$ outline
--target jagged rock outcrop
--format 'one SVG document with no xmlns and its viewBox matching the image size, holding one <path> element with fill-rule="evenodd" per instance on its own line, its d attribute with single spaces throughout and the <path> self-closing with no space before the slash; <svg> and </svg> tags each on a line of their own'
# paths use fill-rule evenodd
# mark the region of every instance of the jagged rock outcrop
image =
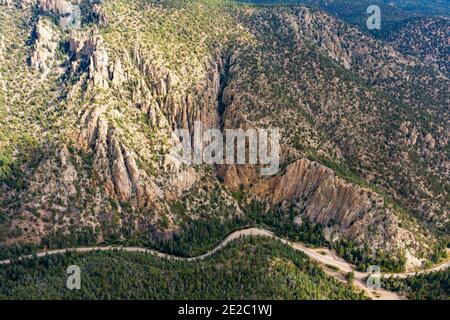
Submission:
<svg viewBox="0 0 450 320">
<path fill-rule="evenodd" d="M 78 175 L 75 168 L 69 160 L 70 156 L 69 150 L 65 145 L 61 150 L 59 155 L 61 163 L 61 178 L 63 185 L 66 189 L 68 195 L 72 196 L 76 194 L 76 189 L 75 184 L 78 179 Z"/>
<path fill-rule="evenodd" d="M 93 167 L 97 183 L 105 188 L 106 192 L 113 198 L 122 203 L 130 202 L 137 208 L 143 209 L 148 208 L 154 208 L 161 205 L 160 200 L 163 199 L 175 200 L 184 191 L 189 189 L 197 180 L 198 176 L 193 168 L 183 168 L 180 162 L 176 159 L 167 157 L 165 162 L 166 178 L 164 182 L 164 191 L 149 177 L 145 171 L 139 169 L 136 160 L 136 155 L 121 142 L 114 129 L 105 119 L 102 114 L 103 110 L 100 108 L 82 117 L 82 123 L 84 123 L 84 127 L 78 143 L 87 145 L 89 149 L 93 151 Z"/>
<path fill-rule="evenodd" d="M 401 123 L 399 130 L 400 131 L 400 135 L 402 138 L 403 143 L 407 146 L 411 146 L 412 147 L 417 145 L 419 136 L 419 133 L 416 127 L 413 126 L 411 122 L 407 122 L 405 123 Z M 432 143 L 432 142 L 429 136 L 425 136 L 424 139 L 426 143 Z"/>
<path fill-rule="evenodd" d="M 436 145 L 436 142 L 431 133 L 427 133 L 424 137 L 424 140 L 427 145 L 428 148 L 430 149 L 434 149 Z"/>
<path fill-rule="evenodd" d="M 44 74 L 48 72 L 51 65 L 53 61 L 59 41 L 57 33 L 53 28 L 51 24 L 48 20 L 41 18 L 36 25 L 34 33 L 35 33 L 35 42 L 30 60 L 32 67 L 44 73 Z"/>
<path fill-rule="evenodd" d="M 407 123 L 401 123 L 400 128 L 401 133 L 404 135 L 405 135 L 409 134 L 409 130 L 408 125 Z"/>
<path fill-rule="evenodd" d="M 41 8 L 43 11 L 48 12 L 55 13 L 59 15 L 67 15 L 72 13 L 72 5 L 68 2 L 64 0 L 39 0 L 37 1 L 39 8 Z"/>
<path fill-rule="evenodd" d="M 386 207 L 383 198 L 372 191 L 348 182 L 336 176 L 332 170 L 318 163 L 305 159 L 301 159 L 288 166 L 284 174 L 273 178 L 247 181 L 250 194 L 263 201 L 267 201 L 272 205 L 280 205 L 286 207 L 293 203 L 300 216 L 306 216 L 312 223 L 317 223 L 325 228 L 325 234 L 331 239 L 350 239 L 361 245 L 370 241 L 372 250 L 381 249 L 388 253 L 391 249 L 398 253 L 404 250 L 409 251 L 411 257 L 417 255 L 416 249 L 419 249 L 413 234 L 400 226 L 400 222 L 391 209 Z M 247 182 L 240 177 L 235 178 L 241 183 Z"/>
<path fill-rule="evenodd" d="M 220 87 L 220 75 L 223 70 L 223 61 L 219 58 L 211 59 L 205 68 L 207 76 L 203 83 L 199 83 L 190 95 L 178 89 L 180 79 L 178 75 L 162 67 L 153 65 L 150 61 L 143 56 L 139 49 L 135 49 L 133 53 L 133 58 L 139 69 L 143 75 L 148 81 L 149 85 L 149 90 L 160 108 L 165 114 L 172 128 L 184 128 L 188 129 L 193 133 L 195 121 L 201 121 L 205 128 L 215 128 L 219 127 L 220 121 L 220 117 L 218 113 L 218 98 Z M 193 97 L 201 97 L 194 102 Z"/>
<path fill-rule="evenodd" d="M 327 20 L 329 17 L 320 13 L 311 14 L 308 8 L 301 8 L 298 14 L 299 32 L 303 35 L 310 37 L 324 49 L 329 55 L 333 59 L 342 64 L 345 69 L 350 69 L 352 64 L 352 59 L 351 52 L 344 48 L 338 35 L 331 28 L 330 24 L 324 23 L 321 24 L 321 28 L 317 28 L 317 26 L 320 22 L 320 20 Z"/>
<path fill-rule="evenodd" d="M 414 129 L 411 133 L 410 137 L 409 138 L 409 145 L 414 146 L 416 145 L 418 137 L 418 132 Z"/>
<path fill-rule="evenodd" d="M 94 154 L 94 161 L 93 165 L 96 179 L 99 184 L 103 186 L 109 195 L 120 202 L 132 202 L 139 208 L 154 206 L 158 199 L 175 199 L 185 190 L 189 189 L 197 179 L 197 175 L 192 168 L 184 168 L 174 159 L 167 156 L 164 162 L 166 178 L 160 183 L 164 184 L 164 192 L 137 165 L 137 155 L 125 146 L 119 133 L 121 129 L 115 128 L 106 120 L 105 107 L 98 108 L 83 115 L 81 120 L 82 126 L 79 144 L 88 146 Z M 118 89 L 129 78 L 123 60 L 127 66 L 132 62 L 126 53 L 122 59 L 117 58 L 114 62 L 110 63 L 108 54 L 104 47 L 102 39 L 94 29 L 88 34 L 77 32 L 71 34 L 69 44 L 72 55 L 72 71 L 80 73 L 86 72 L 93 87 L 107 89 L 111 86 Z M 147 113 L 149 123 L 155 132 L 163 132 L 172 127 L 166 118 L 174 120 L 176 116 L 164 116 L 163 110 L 171 114 L 176 112 L 178 96 L 175 90 L 178 82 L 177 76 L 159 68 L 155 68 L 151 64 L 142 62 L 139 66 L 147 81 L 140 79 L 134 79 L 138 84 L 132 93 L 132 99 L 137 107 Z"/>
<path fill-rule="evenodd" d="M 107 26 L 108 24 L 108 18 L 106 14 L 102 8 L 101 5 L 97 4 L 94 4 L 92 8 L 92 11 L 95 17 L 98 21 L 101 26 Z"/>
<path fill-rule="evenodd" d="M 108 79 L 109 81 L 109 69 L 108 71 L 109 59 L 108 54 L 104 48 L 100 46 L 97 46 L 92 55 L 90 59 L 89 75 L 94 85 L 102 88 L 107 89 L 109 86 Z"/>
<path fill-rule="evenodd" d="M 124 157 L 124 148 L 114 136 L 114 131 L 110 131 L 108 134 L 110 149 L 108 154 L 112 162 L 111 168 L 111 172 L 115 190 L 118 200 L 122 202 L 126 202 L 130 200 L 132 192 L 131 188 L 132 186 L 125 162 Z"/>
<path fill-rule="evenodd" d="M 111 72 L 112 85 L 116 87 L 121 85 L 121 84 L 127 80 L 127 78 L 126 73 L 122 64 L 120 60 L 118 60 L 113 64 L 111 66 Z"/>
<path fill-rule="evenodd" d="M 73 32 L 71 35 L 69 42 L 70 50 L 73 56 L 72 63 L 72 70 L 80 72 L 84 70 L 78 70 L 83 61 L 88 61 L 88 67 L 89 79 L 94 87 L 106 89 L 110 88 L 110 82 L 113 87 L 117 87 L 124 83 L 127 79 L 127 73 L 120 59 L 118 59 L 114 62 L 110 62 L 108 52 L 104 46 L 102 37 L 99 35 L 97 30 L 93 30 L 89 34 Z"/>
<path fill-rule="evenodd" d="M 11 7 L 15 4 L 14 3 L 13 0 L 0 0 L 0 5 Z"/>
<path fill-rule="evenodd" d="M 135 158 L 132 154 L 120 141 L 115 135 L 115 131 L 101 115 L 102 110 L 98 109 L 85 115 L 82 120 L 86 126 L 80 139 L 80 143 L 85 143 L 91 149 L 94 154 L 93 167 L 96 179 L 100 185 L 104 186 L 105 190 L 114 198 L 121 202 L 135 201 L 140 208 L 150 205 L 151 201 L 162 195 L 161 191 L 149 180 L 145 172 L 138 169 Z"/>
<path fill-rule="evenodd" d="M 257 181 L 259 177 L 257 172 L 256 167 L 247 165 L 239 166 L 232 166 L 234 165 L 227 166 L 223 165 L 218 167 L 218 175 L 223 178 L 225 184 L 228 190 L 233 191 L 238 191 L 241 186 L 248 186 Z"/>
<path fill-rule="evenodd" d="M 103 40 L 96 29 L 88 34 L 72 32 L 69 42 L 70 50 L 74 56 L 72 69 L 77 70 L 81 60 L 85 60 L 89 61 L 89 78 L 95 87 L 106 89 L 109 88 L 109 82 L 110 78 L 109 71 L 109 56 L 103 44 Z"/>
<path fill-rule="evenodd" d="M 383 204 L 383 200 L 371 191 L 360 188 L 352 184 L 346 182 L 335 176 L 332 170 L 317 163 L 302 159 L 288 166 L 286 172 L 276 183 L 271 200 L 273 204 L 280 203 L 287 201 L 298 201 L 306 198 L 307 205 L 306 214 L 311 220 L 324 226 L 335 224 L 344 230 L 350 227 L 372 209 Z"/>
<path fill-rule="evenodd" d="M 332 58 L 337 61 L 342 63 L 344 67 L 344 68 L 349 69 L 351 68 L 351 59 L 349 55 L 342 47 L 339 38 L 334 34 L 332 34 L 331 37 L 325 38 L 323 39 L 321 44 L 322 48 L 326 49 L 330 56 Z"/>
</svg>

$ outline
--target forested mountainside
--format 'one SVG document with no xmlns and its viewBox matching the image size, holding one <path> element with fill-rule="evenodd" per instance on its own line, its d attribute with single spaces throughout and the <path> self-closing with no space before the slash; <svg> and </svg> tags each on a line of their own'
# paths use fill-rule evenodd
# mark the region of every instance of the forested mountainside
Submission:
<svg viewBox="0 0 450 320">
<path fill-rule="evenodd" d="M 449 41 L 450 37 L 450 18 L 445 18 L 428 17 L 424 18 L 414 18 L 406 20 L 399 26 L 397 30 L 393 30 L 389 35 L 387 39 L 396 49 L 406 54 L 418 57 L 426 63 L 446 74 L 448 78 L 450 71 L 450 45 Z"/>
<path fill-rule="evenodd" d="M 417 17 L 449 17 L 450 5 L 449 1 L 433 0 L 398 0 L 394 1 L 388 0 L 360 0 L 356 1 L 352 0 L 238 0 L 242 2 L 261 5 L 297 5 L 301 4 L 313 7 L 327 12 L 351 24 L 357 25 L 363 30 L 377 37 L 384 38 L 389 35 L 392 30 L 396 30 L 407 20 Z M 368 6 L 377 5 L 381 9 L 382 23 L 382 28 L 379 30 L 367 30 L 366 25 L 368 16 L 367 12 Z"/>
<path fill-rule="evenodd" d="M 385 0 L 375 0 L 371 1 L 365 0 L 354 1 L 348 0 L 240 0 L 238 1 L 257 4 L 270 5 L 294 5 L 303 4 L 312 6 L 335 13 L 341 18 L 350 17 L 355 17 L 361 13 L 365 12 L 368 6 L 373 5 L 378 5 L 382 10 L 386 9 L 386 13 L 387 17 L 391 18 L 397 15 L 397 19 L 401 19 L 406 16 L 417 15 L 432 15 L 436 16 L 441 15 L 449 16 L 450 5 L 447 1 L 437 0 L 399 0 L 395 1 Z"/>
<path fill-rule="evenodd" d="M 254 299 L 319 300 L 329 299 L 350 300 L 366 299 L 363 294 L 353 292 L 350 286 L 326 275 L 320 268 L 301 254 L 279 243 L 266 239 L 257 239 L 251 238 L 233 243 L 225 249 L 204 261 L 191 263 L 167 260 L 139 253 L 105 252 L 86 255 L 69 254 L 62 256 L 47 257 L 41 260 L 32 260 L 8 267 L 0 266 L 0 299 L 130 299 L 134 300 L 155 299 L 239 299 L 250 300 Z M 65 271 L 68 265 L 78 265 L 83 271 L 82 290 L 68 291 L 65 287 Z"/>
<path fill-rule="evenodd" d="M 267 6 L 282 6 L 289 5 L 293 6 L 302 4 L 325 11 L 350 24 L 356 25 L 364 32 L 387 41 L 403 54 L 411 55 L 417 57 L 423 62 L 431 64 L 444 72 L 449 72 L 450 68 L 448 64 L 450 28 L 450 2 L 446 1 L 407 0 L 403 1 L 390 1 L 386 0 L 366 1 L 336 0 L 331 1 L 325 0 L 240 0 L 241 2 Z M 366 26 L 367 20 L 370 15 L 366 10 L 372 5 L 380 6 L 381 13 L 381 29 L 368 30 Z"/>
<path fill-rule="evenodd" d="M 450 292 L 450 278 L 449 280 L 450 272 L 448 269 L 446 270 L 423 275 L 418 275 L 404 279 L 389 278 L 381 280 L 383 281 L 383 288 L 403 293 L 408 299 L 417 300 L 449 300 Z"/>
<path fill-rule="evenodd" d="M 87 1 L 47 0 L 2 0 L 0 7 L 0 238 L 3 252 L 11 253 L 26 245 L 51 247 L 67 238 L 84 239 L 95 243 L 136 241 L 152 246 L 177 247 L 177 241 L 186 237 L 194 238 L 200 246 L 209 241 L 211 231 L 229 225 L 238 228 L 250 223 L 261 223 L 276 230 L 313 230 L 321 233 L 317 237 L 305 236 L 304 240 L 321 238 L 321 244 L 339 247 L 349 260 L 356 259 L 344 247 L 357 250 L 365 262 L 387 260 L 400 269 L 417 267 L 447 245 L 449 230 L 449 78 L 437 56 L 435 65 L 425 60 L 420 49 L 410 52 L 401 46 L 378 40 L 324 12 L 301 6 L 264 7 L 212 0 L 175 1 L 123 0 Z M 281 128 L 281 170 L 274 176 L 262 176 L 257 165 L 185 165 L 170 153 L 178 141 L 174 134 L 175 128 L 187 128 L 192 134 L 196 120 L 206 127 L 220 129 Z M 73 13 L 74 4 L 80 5 L 80 28 L 68 28 L 60 23 L 60 17 Z M 195 235 L 185 235 L 192 225 L 197 226 Z"/>
</svg>

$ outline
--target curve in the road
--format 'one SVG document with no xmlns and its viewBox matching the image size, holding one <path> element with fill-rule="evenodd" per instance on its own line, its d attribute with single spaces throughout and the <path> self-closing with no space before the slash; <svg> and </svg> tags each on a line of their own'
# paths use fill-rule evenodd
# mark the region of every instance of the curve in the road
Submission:
<svg viewBox="0 0 450 320">
<path fill-rule="evenodd" d="M 235 231 L 228 236 L 216 247 L 212 250 L 200 256 L 188 258 L 175 256 L 160 252 L 140 247 L 119 247 L 115 246 L 71 248 L 45 251 L 32 255 L 28 255 L 20 257 L 15 260 L 21 260 L 52 255 L 62 254 L 70 252 L 86 253 L 97 251 L 109 251 L 118 250 L 128 252 L 134 252 L 150 254 L 163 258 L 170 259 L 187 261 L 191 262 L 204 260 L 223 248 L 236 239 L 243 237 L 257 236 L 270 237 L 287 245 L 296 250 L 304 253 L 311 259 L 326 266 L 332 266 L 335 270 L 324 270 L 329 274 L 343 281 L 342 273 L 354 272 L 355 276 L 354 284 L 361 289 L 365 291 L 368 296 L 374 299 L 400 299 L 401 297 L 394 293 L 384 290 L 371 291 L 366 285 L 365 280 L 369 274 L 367 273 L 356 271 L 354 266 L 336 255 L 336 254 L 328 249 L 315 249 L 309 248 L 303 244 L 286 240 L 278 237 L 273 233 L 267 230 L 258 228 L 249 228 L 243 230 Z M 420 271 L 415 273 L 402 273 L 384 274 L 384 276 L 391 276 L 401 278 L 405 278 L 409 276 L 413 276 L 419 273 L 427 273 L 447 269 L 450 265 L 450 260 L 432 269 Z M 9 265 L 14 262 L 10 260 L 2 260 L 0 265 Z"/>
</svg>

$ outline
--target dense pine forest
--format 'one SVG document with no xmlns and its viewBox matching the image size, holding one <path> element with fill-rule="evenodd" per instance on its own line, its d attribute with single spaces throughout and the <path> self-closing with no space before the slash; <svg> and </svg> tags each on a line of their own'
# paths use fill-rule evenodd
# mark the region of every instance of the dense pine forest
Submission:
<svg viewBox="0 0 450 320">
<path fill-rule="evenodd" d="M 394 279 L 396 278 L 383 279 L 383 287 L 390 290 L 404 293 L 407 298 L 414 300 L 449 300 L 450 296 L 450 270 L 446 270 L 427 274 L 419 275 L 405 279 Z"/>
<path fill-rule="evenodd" d="M 6 267 L 0 267 L 0 299 L 7 299 L 229 299 L 364 299 L 362 295 L 354 292 L 347 286 L 328 276 L 304 255 L 280 243 L 262 238 L 250 238 L 237 240 L 207 260 L 196 262 L 187 262 L 161 259 L 150 255 L 135 253 L 113 252 L 100 252 L 82 255 L 73 253 L 25 261 Z M 81 290 L 66 290 L 67 268 L 71 265 L 78 265 L 81 270 Z"/>
</svg>

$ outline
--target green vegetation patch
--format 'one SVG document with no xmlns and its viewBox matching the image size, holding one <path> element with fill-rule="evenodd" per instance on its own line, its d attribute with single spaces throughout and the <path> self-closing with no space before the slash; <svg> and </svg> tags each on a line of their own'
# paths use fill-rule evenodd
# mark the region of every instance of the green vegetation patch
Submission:
<svg viewBox="0 0 450 320">
<path fill-rule="evenodd" d="M 84 255 L 72 253 L 21 262 L 12 266 L 0 267 L 0 298 L 7 299 L 167 299 L 340 299 L 348 300 L 363 299 L 362 295 L 354 292 L 348 287 L 327 275 L 304 255 L 280 243 L 265 238 L 249 238 L 237 240 L 213 256 L 203 261 L 189 263 L 182 261 L 167 260 L 140 253 L 108 252 L 98 252 Z M 69 291 L 66 287 L 66 268 L 71 265 L 78 265 L 81 270 L 81 290 Z"/>
<path fill-rule="evenodd" d="M 400 292 L 406 295 L 407 298 L 414 300 L 449 300 L 450 296 L 450 269 L 423 275 L 419 275 L 405 279 L 397 279 L 395 278 L 383 279 L 383 288 L 394 291 Z"/>
</svg>

